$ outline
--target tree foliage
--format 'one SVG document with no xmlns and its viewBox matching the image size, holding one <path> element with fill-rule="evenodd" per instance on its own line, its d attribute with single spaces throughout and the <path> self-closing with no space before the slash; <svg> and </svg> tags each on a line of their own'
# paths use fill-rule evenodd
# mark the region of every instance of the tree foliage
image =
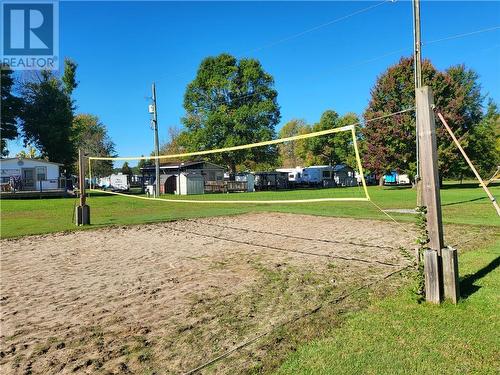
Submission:
<svg viewBox="0 0 500 375">
<path fill-rule="evenodd" d="M 484 178 L 488 178 L 496 169 L 500 164 L 500 113 L 496 103 L 490 100 L 488 104 L 486 113 L 483 118 L 475 128 L 469 139 L 468 144 L 469 156 L 473 161 L 478 172 Z"/>
<path fill-rule="evenodd" d="M 133 175 L 133 172 L 131 168 L 128 163 L 129 162 L 124 162 L 124 163 L 121 168 L 121 173 L 130 177 Z"/>
<path fill-rule="evenodd" d="M 160 155 L 169 155 L 182 153 L 187 152 L 186 146 L 185 145 L 189 142 L 187 133 L 183 131 L 178 127 L 174 126 L 170 126 L 168 129 L 168 133 L 169 139 L 168 141 L 161 144 L 159 151 Z M 150 155 L 154 155 L 153 151 Z M 163 159 L 168 160 L 169 159 Z"/>
<path fill-rule="evenodd" d="M 140 159 L 137 166 L 139 170 L 142 168 L 143 168 L 154 165 L 154 162 L 150 159 Z M 142 158 L 145 155 L 141 155 Z"/>
<path fill-rule="evenodd" d="M 22 89 L 22 93 L 24 104 L 21 119 L 21 127 L 25 145 L 30 144 L 37 148 L 43 156 L 54 162 L 63 163 L 68 169 L 72 168 L 76 153 L 72 139 L 72 129 L 74 105 L 70 95 L 76 84 L 70 80 L 62 80 L 49 71 L 43 71 L 33 79 L 24 83 Z M 65 60 L 65 74 L 75 74 L 76 65 Z"/>
<path fill-rule="evenodd" d="M 14 140 L 18 135 L 17 125 L 21 110 L 22 104 L 22 100 L 13 94 L 14 81 L 13 76 L 13 71 L 9 69 L 7 65 L 1 64 L 0 65 L 1 106 L 0 127 L 1 138 L 0 143 L 0 156 L 5 156 L 8 154 L 7 145 L 7 140 Z"/>
<path fill-rule="evenodd" d="M 274 138 L 275 134 L 275 127 L 280 118 L 280 111 L 277 102 L 277 93 L 274 87 L 274 81 L 271 75 L 265 72 L 260 63 L 254 59 L 242 59 L 238 61 L 235 57 L 227 54 L 222 54 L 218 56 L 205 58 L 201 63 L 195 78 L 187 87 L 184 98 L 184 106 L 186 113 L 183 122 L 186 129 L 186 136 L 183 143 L 187 150 L 194 151 L 234 146 L 249 143 L 257 142 Z M 261 147 L 242 151 L 217 154 L 209 158 L 213 161 L 227 166 L 231 172 L 235 172 L 237 165 L 250 161 L 257 163 L 274 163 L 276 159 L 276 147 Z"/>
<path fill-rule="evenodd" d="M 446 117 L 458 138 L 460 138 L 466 148 L 482 117 L 481 106 L 483 100 L 477 74 L 463 65 L 454 66 L 442 72 L 436 70 L 429 60 L 424 60 L 422 66 L 423 84 L 432 87 L 435 105 Z M 394 170 L 414 175 L 416 171 L 415 113 L 407 112 L 389 118 L 367 122 L 362 134 L 366 140 L 363 153 L 364 163 L 368 169 L 379 174 Z M 364 115 L 365 120 L 372 120 L 377 117 L 410 108 L 415 107 L 413 72 L 413 58 L 403 58 L 395 65 L 390 67 L 379 77 L 371 92 L 371 99 Z M 445 177 L 457 176 L 464 172 L 465 164 L 443 127 L 436 122 L 440 174 Z"/>
<path fill-rule="evenodd" d="M 310 138 L 306 140 L 303 157 L 307 159 L 310 164 L 332 165 L 339 164 L 347 164 L 355 168 L 355 159 L 354 148 L 352 140 L 352 135 L 350 131 L 347 132 L 340 132 L 329 135 Z M 332 110 L 327 110 L 322 115 L 319 122 L 312 127 L 312 131 L 314 132 L 341 127 L 359 122 L 357 115 L 353 113 L 348 113 L 343 116 L 339 116 L 338 113 Z"/>
<path fill-rule="evenodd" d="M 97 116 L 89 114 L 79 114 L 74 117 L 72 127 L 72 141 L 76 149 L 81 148 L 84 153 L 91 156 L 112 157 L 116 156 L 115 150 L 115 146 L 108 134 L 106 126 L 101 122 Z M 92 175 L 101 177 L 110 175 L 113 170 L 113 162 L 100 160 L 92 162 Z M 75 162 L 74 170 L 77 170 L 78 167 Z"/>
<path fill-rule="evenodd" d="M 36 159 L 40 158 L 40 155 L 37 154 L 37 150 L 33 147 L 29 146 L 27 150 L 22 150 L 16 154 L 17 159 L 18 158 L 25 159 Z"/>
<path fill-rule="evenodd" d="M 306 140 L 295 140 L 297 141 L 286 142 L 278 145 L 279 161 L 280 166 L 287 168 L 292 168 L 305 165 L 308 158 L 306 147 Z M 278 135 L 280 139 L 304 134 L 311 132 L 311 128 L 304 120 L 294 119 L 284 125 L 280 130 Z"/>
</svg>

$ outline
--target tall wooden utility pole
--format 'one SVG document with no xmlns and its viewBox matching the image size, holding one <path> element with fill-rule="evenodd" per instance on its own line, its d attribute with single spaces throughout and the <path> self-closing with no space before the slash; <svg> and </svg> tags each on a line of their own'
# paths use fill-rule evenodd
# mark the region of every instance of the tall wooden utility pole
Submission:
<svg viewBox="0 0 500 375">
<path fill-rule="evenodd" d="M 155 160 L 155 195 L 159 197 L 160 191 L 160 170 L 159 165 L 160 163 L 158 158 L 159 154 L 159 146 L 158 131 L 157 112 L 156 91 L 155 84 L 153 81 L 152 88 L 153 114 L 153 119 L 154 141 L 154 146 L 156 159 Z"/>
<path fill-rule="evenodd" d="M 417 117 L 418 123 L 417 128 L 421 154 L 421 174 L 422 196 L 427 210 L 426 217 L 426 223 L 429 240 L 428 247 L 424 255 L 424 265 L 426 300 L 432 303 L 440 303 L 441 299 L 448 298 L 455 304 L 459 298 L 458 279 L 458 261 L 456 249 L 445 248 L 444 244 L 440 194 L 440 183 L 437 158 L 437 147 L 435 125 L 433 96 L 430 88 L 425 86 L 416 90 Z"/>
<path fill-rule="evenodd" d="M 414 73 L 415 95 L 416 99 L 417 91 L 422 85 L 422 75 L 421 66 L 422 62 L 421 51 L 421 38 L 420 15 L 420 0 L 412 0 L 413 12 L 413 23 L 414 45 Z M 416 178 L 415 176 L 417 193 L 417 206 L 420 206 L 424 205 L 422 199 L 422 189 L 420 180 L 421 176 L 420 155 L 421 151 L 419 146 L 418 127 L 419 122 L 418 119 L 418 110 L 416 113 L 416 152 Z"/>
<path fill-rule="evenodd" d="M 90 207 L 86 204 L 85 181 L 85 158 L 83 153 L 81 149 L 79 149 L 79 164 L 78 162 L 79 170 L 79 190 L 80 200 L 79 204 L 75 209 L 75 221 L 76 225 L 90 225 Z"/>
</svg>

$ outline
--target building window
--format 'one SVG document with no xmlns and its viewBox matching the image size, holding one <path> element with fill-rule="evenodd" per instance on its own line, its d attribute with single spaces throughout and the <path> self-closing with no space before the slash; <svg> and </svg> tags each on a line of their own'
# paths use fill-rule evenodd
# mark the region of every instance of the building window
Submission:
<svg viewBox="0 0 500 375">
<path fill-rule="evenodd" d="M 37 181 L 46 180 L 47 178 L 47 171 L 46 167 L 36 167 L 36 175 Z"/>
</svg>

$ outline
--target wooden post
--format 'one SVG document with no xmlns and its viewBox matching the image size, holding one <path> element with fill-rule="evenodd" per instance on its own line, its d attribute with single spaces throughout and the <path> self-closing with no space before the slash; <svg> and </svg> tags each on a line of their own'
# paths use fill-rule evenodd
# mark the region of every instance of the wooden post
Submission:
<svg viewBox="0 0 500 375">
<path fill-rule="evenodd" d="M 420 164 L 423 201 L 427 209 L 427 230 L 429 238 L 429 245 L 430 251 L 426 251 L 424 269 L 425 274 L 426 290 L 429 294 L 426 293 L 426 298 L 428 302 L 439 303 L 442 287 L 441 251 L 444 246 L 440 194 L 439 178 L 437 158 L 437 147 L 435 129 L 435 120 L 433 110 L 433 98 L 432 93 L 429 87 L 425 86 L 416 90 L 416 96 L 419 144 L 420 148 Z M 435 257 L 432 251 L 435 251 Z"/>
<path fill-rule="evenodd" d="M 80 206 L 84 206 L 86 202 L 85 185 L 85 169 L 84 158 L 83 153 L 81 149 L 79 149 L 79 182 L 80 202 Z"/>
<path fill-rule="evenodd" d="M 444 294 L 444 298 L 449 300 L 456 305 L 460 296 L 459 287 L 458 259 L 457 250 L 449 247 L 442 249 L 442 260 L 443 274 Z"/>
<path fill-rule="evenodd" d="M 441 275 L 440 275 L 438 254 L 436 250 L 426 250 L 424 253 L 424 265 L 425 283 L 425 287 L 426 301 L 432 303 L 439 304 L 441 300 L 441 292 L 440 283 Z"/>
<path fill-rule="evenodd" d="M 75 221 L 76 225 L 90 225 L 90 207 L 86 204 L 85 183 L 85 168 L 84 157 L 83 153 L 81 149 L 79 149 L 79 164 L 78 162 L 79 170 L 79 185 L 80 203 L 75 209 Z"/>
</svg>

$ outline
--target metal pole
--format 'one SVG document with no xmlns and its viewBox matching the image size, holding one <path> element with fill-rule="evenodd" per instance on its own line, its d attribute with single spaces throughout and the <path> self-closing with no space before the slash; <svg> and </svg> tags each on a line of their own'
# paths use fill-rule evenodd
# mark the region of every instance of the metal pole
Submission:
<svg viewBox="0 0 500 375">
<path fill-rule="evenodd" d="M 156 92 L 155 83 L 153 83 L 152 86 L 153 113 L 154 140 L 155 156 L 156 156 L 155 163 L 155 174 L 156 178 L 155 183 L 155 193 L 158 197 L 160 193 L 160 177 L 159 158 L 158 160 L 159 152 L 158 126 L 157 119 L 157 113 Z"/>
<path fill-rule="evenodd" d="M 421 38 L 420 15 L 420 0 L 412 0 L 413 12 L 413 23 L 414 45 L 414 73 L 415 95 L 416 99 L 417 91 L 422 85 L 421 66 L 422 61 L 421 58 Z M 420 162 L 420 149 L 418 133 L 419 120 L 418 119 L 418 110 L 416 110 L 416 177 L 415 177 L 417 193 L 417 206 L 424 206 L 422 190 L 420 179 L 421 179 Z"/>
</svg>

